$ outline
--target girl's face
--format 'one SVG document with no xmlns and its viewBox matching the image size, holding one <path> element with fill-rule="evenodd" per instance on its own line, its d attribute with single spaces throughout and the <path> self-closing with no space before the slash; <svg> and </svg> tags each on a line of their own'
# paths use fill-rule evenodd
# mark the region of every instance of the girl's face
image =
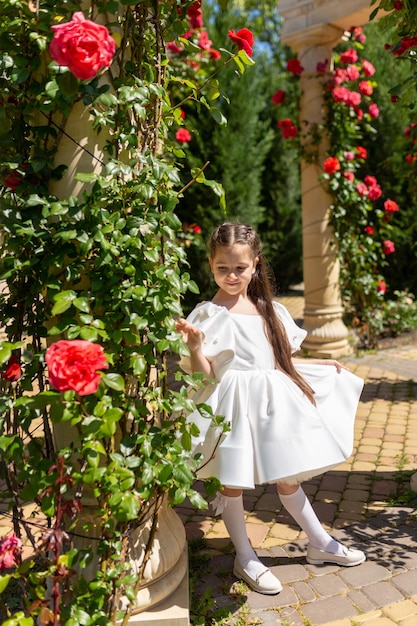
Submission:
<svg viewBox="0 0 417 626">
<path fill-rule="evenodd" d="M 258 262 L 258 257 L 253 257 L 250 247 L 246 244 L 236 244 L 229 246 L 218 246 L 215 253 L 214 257 L 209 259 L 211 269 L 216 283 L 218 287 L 229 295 L 237 296 L 242 295 L 246 296 L 248 286 L 255 272 L 256 266 Z"/>
</svg>

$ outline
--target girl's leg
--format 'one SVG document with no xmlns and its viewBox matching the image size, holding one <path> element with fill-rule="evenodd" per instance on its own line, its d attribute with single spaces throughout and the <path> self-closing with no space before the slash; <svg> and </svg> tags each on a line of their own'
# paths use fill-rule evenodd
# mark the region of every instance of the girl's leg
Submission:
<svg viewBox="0 0 417 626">
<path fill-rule="evenodd" d="M 254 589 L 262 593 L 271 594 L 277 594 L 282 588 L 279 581 L 258 558 L 249 541 L 247 534 L 244 513 L 242 490 L 233 489 L 224 487 L 221 493 L 217 495 L 216 502 L 218 512 L 222 514 L 222 517 L 236 552 L 236 558 L 234 568 L 234 572 L 237 577 L 242 578 Z"/>
<path fill-rule="evenodd" d="M 333 562 L 342 565 L 357 565 L 365 560 L 365 555 L 362 551 L 348 549 L 330 536 L 322 526 L 307 497 L 302 488 L 298 485 L 287 485 L 283 483 L 277 483 L 277 490 L 283 505 L 306 534 L 309 540 L 309 545 L 307 555 L 307 560 L 312 563 Z"/>
</svg>

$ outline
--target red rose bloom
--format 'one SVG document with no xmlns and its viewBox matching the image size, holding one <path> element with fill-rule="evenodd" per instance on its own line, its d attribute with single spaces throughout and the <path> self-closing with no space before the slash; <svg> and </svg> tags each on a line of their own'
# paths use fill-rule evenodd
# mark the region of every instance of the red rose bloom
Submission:
<svg viewBox="0 0 417 626">
<path fill-rule="evenodd" d="M 384 254 L 387 255 L 391 254 L 395 252 L 395 247 L 394 242 L 393 242 L 390 240 L 385 240 L 382 242 L 383 250 Z"/>
<path fill-rule="evenodd" d="M 374 227 L 369 225 L 365 227 L 364 230 L 368 235 L 373 235 L 375 231 Z"/>
<path fill-rule="evenodd" d="M 361 102 L 361 94 L 358 92 L 353 91 L 349 91 L 346 103 L 348 106 L 357 107 Z"/>
<path fill-rule="evenodd" d="M 228 32 L 228 37 L 237 45 L 239 49 L 243 49 L 249 57 L 252 57 L 253 52 L 254 38 L 252 33 L 248 28 L 243 28 L 238 31 L 230 30 Z"/>
<path fill-rule="evenodd" d="M 87 20 L 82 12 L 75 12 L 70 22 L 52 26 L 54 36 L 49 49 L 51 57 L 61 66 L 66 66 L 76 78 L 83 80 L 89 80 L 95 77 L 102 68 L 109 67 L 115 52 L 115 42 L 106 27 Z"/>
<path fill-rule="evenodd" d="M 354 178 L 354 173 L 350 171 L 346 171 L 344 172 L 343 173 L 343 177 L 350 182 L 353 182 L 355 177 Z"/>
<path fill-rule="evenodd" d="M 15 382 L 20 379 L 21 375 L 21 367 L 18 358 L 14 355 L 12 355 L 9 360 L 6 370 L 1 374 L 1 378 L 9 382 Z"/>
<path fill-rule="evenodd" d="M 16 173 L 12 173 L 7 175 L 4 180 L 4 186 L 10 189 L 14 192 L 16 192 L 17 188 L 22 181 L 22 177 L 20 173 L 18 172 Z"/>
<path fill-rule="evenodd" d="M 394 201 L 390 199 L 388 199 L 384 202 L 384 206 L 386 213 L 393 214 L 391 213 L 397 212 L 400 210 L 398 204 Z"/>
<path fill-rule="evenodd" d="M 359 71 L 358 67 L 355 65 L 349 65 L 346 69 L 346 76 L 349 81 L 354 81 L 358 79 L 360 74 Z"/>
<path fill-rule="evenodd" d="M 304 70 L 304 69 L 300 62 L 297 58 L 292 58 L 288 60 L 287 65 L 287 70 L 291 73 L 297 76 L 299 76 Z"/>
<path fill-rule="evenodd" d="M 271 98 L 272 102 L 277 105 L 279 105 L 283 103 L 285 99 L 286 95 L 286 92 L 282 90 L 277 90 L 273 96 Z"/>
<path fill-rule="evenodd" d="M 177 130 L 176 135 L 176 140 L 180 143 L 186 143 L 190 141 L 192 137 L 190 132 L 186 129 L 185 128 L 181 128 Z"/>
<path fill-rule="evenodd" d="M 365 160 L 367 157 L 367 149 L 361 146 L 357 146 L 355 149 L 356 155 L 357 153 L 358 158 Z"/>
<path fill-rule="evenodd" d="M 378 280 L 377 292 L 383 294 L 386 292 L 387 286 L 385 281 L 381 279 Z"/>
<path fill-rule="evenodd" d="M 400 11 L 398 10 L 402 10 L 403 6 L 403 2 L 399 0 L 396 0 L 393 4 L 394 9 Z"/>
<path fill-rule="evenodd" d="M 349 96 L 349 90 L 345 87 L 335 87 L 332 92 L 333 98 L 335 102 L 347 102 L 347 100 Z"/>
<path fill-rule="evenodd" d="M 369 187 L 370 187 L 373 185 L 377 184 L 377 180 L 376 177 L 370 175 L 366 175 L 364 179 L 365 184 Z"/>
<path fill-rule="evenodd" d="M 324 161 L 323 166 L 324 171 L 328 174 L 333 174 L 341 169 L 340 163 L 338 158 L 336 157 L 329 157 Z"/>
<path fill-rule="evenodd" d="M 203 50 L 210 50 L 212 45 L 212 41 L 208 38 L 208 34 L 207 31 L 202 30 L 200 34 L 198 42 L 198 46 Z"/>
<path fill-rule="evenodd" d="M 298 132 L 297 128 L 292 122 L 292 121 L 288 118 L 278 121 L 277 126 L 281 129 L 282 137 L 285 139 L 295 138 L 296 137 Z"/>
<path fill-rule="evenodd" d="M 357 62 L 358 58 L 358 57 L 357 53 L 355 49 L 352 48 L 346 51 L 347 52 L 342 53 L 340 59 L 341 63 L 348 64 Z"/>
<path fill-rule="evenodd" d="M 50 383 L 56 390 L 64 392 L 70 390 L 74 390 L 81 396 L 92 394 L 97 390 L 102 375 L 99 370 L 108 369 L 107 360 L 102 347 L 89 341 L 81 340 L 60 340 L 50 346 L 46 351 L 45 358 L 48 369 Z"/>
<path fill-rule="evenodd" d="M 216 61 L 221 59 L 221 53 L 219 50 L 212 48 L 211 47 L 208 51 L 209 55 L 212 60 Z"/>
<path fill-rule="evenodd" d="M 198 0 L 188 7 L 187 12 L 187 17 L 189 21 L 191 28 L 195 29 L 202 28 L 203 24 L 203 18 L 201 6 L 201 2 L 202 1 Z"/>
<path fill-rule="evenodd" d="M 371 201 L 374 201 L 380 198 L 382 194 L 382 190 L 378 184 L 376 184 L 369 187 L 368 192 L 368 196 Z"/>
<path fill-rule="evenodd" d="M 366 184 L 364 183 L 358 183 L 356 186 L 357 192 L 362 196 L 367 196 L 368 194 L 368 188 Z"/>
<path fill-rule="evenodd" d="M 192 231 L 196 234 L 201 234 L 202 232 L 202 230 L 200 226 L 198 225 L 194 225 Z"/>
</svg>

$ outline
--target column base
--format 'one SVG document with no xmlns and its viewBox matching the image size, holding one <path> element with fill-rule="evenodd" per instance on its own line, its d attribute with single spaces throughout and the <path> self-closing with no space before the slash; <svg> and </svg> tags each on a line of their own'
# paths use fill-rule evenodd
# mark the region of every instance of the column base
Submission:
<svg viewBox="0 0 417 626">
<path fill-rule="evenodd" d="M 128 626 L 189 626 L 189 573 L 188 568 L 180 584 L 171 595 L 155 606 L 145 611 L 135 615 L 132 615 L 128 622 Z M 188 549 L 185 547 L 183 558 L 185 557 L 188 564 Z"/>
<path fill-rule="evenodd" d="M 354 352 L 354 346 L 349 340 L 349 332 L 342 320 L 342 310 L 339 306 L 331 309 L 311 310 L 305 309 L 303 327 L 309 333 L 302 345 L 302 349 L 306 351 L 313 357 L 326 358 L 336 358 L 349 355 Z"/>
</svg>

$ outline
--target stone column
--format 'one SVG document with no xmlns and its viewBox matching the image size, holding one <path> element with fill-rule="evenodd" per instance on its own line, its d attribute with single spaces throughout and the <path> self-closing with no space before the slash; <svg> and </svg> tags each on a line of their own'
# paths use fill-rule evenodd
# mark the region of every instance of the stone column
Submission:
<svg viewBox="0 0 417 626">
<path fill-rule="evenodd" d="M 339 284 L 339 264 L 332 231 L 329 225 L 329 209 L 332 199 L 320 182 L 321 166 L 327 145 L 324 141 L 319 145 L 318 162 L 309 162 L 303 157 L 301 164 L 302 214 L 304 291 L 305 303 L 303 327 L 310 333 L 302 346 L 313 356 L 336 358 L 349 353 L 353 350 L 348 341 L 348 331 L 342 320 L 343 312 Z M 304 137 L 303 142 L 305 151 L 309 149 L 309 129 L 323 122 L 323 73 L 317 73 L 317 63 L 325 63 L 330 70 L 333 47 L 338 43 L 343 33 L 342 29 L 326 24 L 318 24 L 286 37 L 283 41 L 295 50 L 304 69 L 301 75 L 300 120 L 301 131 Z"/>
</svg>

